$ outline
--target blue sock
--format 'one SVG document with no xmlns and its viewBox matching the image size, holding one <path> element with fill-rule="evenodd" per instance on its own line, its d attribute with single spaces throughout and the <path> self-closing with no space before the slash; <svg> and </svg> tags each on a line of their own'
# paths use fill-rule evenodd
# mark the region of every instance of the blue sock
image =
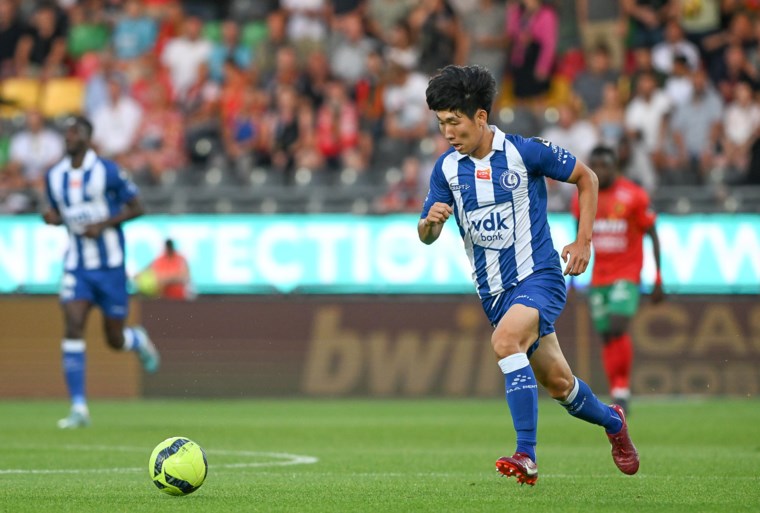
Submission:
<svg viewBox="0 0 760 513">
<path fill-rule="evenodd" d="M 125 327 L 123 332 L 124 336 L 124 345 L 122 349 L 125 351 L 133 351 L 138 352 L 143 342 L 142 334 L 137 330 L 131 327 Z"/>
<path fill-rule="evenodd" d="M 516 353 L 500 360 L 498 363 L 505 377 L 505 387 L 506 399 L 508 403 L 517 437 L 517 445 L 516 452 L 522 452 L 528 454 L 535 463 L 536 459 L 535 449 L 537 442 L 538 396 L 537 383 L 526 353 Z"/>
<path fill-rule="evenodd" d="M 607 405 L 601 402 L 594 394 L 586 383 L 575 376 L 575 384 L 572 391 L 565 401 L 559 401 L 572 416 L 576 417 L 591 423 L 603 426 L 610 435 L 619 432 L 622 428 L 622 420 L 614 410 Z"/>
<path fill-rule="evenodd" d="M 62 343 L 62 360 L 65 379 L 72 404 L 73 407 L 78 408 L 86 407 L 85 384 L 86 356 L 84 340 L 78 339 L 64 339 Z"/>
</svg>

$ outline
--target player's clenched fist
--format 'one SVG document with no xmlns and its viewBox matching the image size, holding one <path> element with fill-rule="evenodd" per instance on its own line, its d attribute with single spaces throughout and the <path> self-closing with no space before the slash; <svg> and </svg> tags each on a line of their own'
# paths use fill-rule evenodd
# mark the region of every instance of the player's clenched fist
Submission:
<svg viewBox="0 0 760 513">
<path fill-rule="evenodd" d="M 430 224 L 441 224 L 445 223 L 448 218 L 453 214 L 453 210 L 451 206 L 445 203 L 439 202 L 435 202 L 431 207 L 426 218 L 426 222 Z"/>
<path fill-rule="evenodd" d="M 55 225 L 62 225 L 62 220 L 60 214 L 56 211 L 50 209 L 43 213 L 43 218 L 46 224 Z"/>
<path fill-rule="evenodd" d="M 442 202 L 435 202 L 430 207 L 426 216 L 419 221 L 418 226 L 418 232 L 420 240 L 426 244 L 430 244 L 436 240 L 442 231 L 443 226 L 446 221 L 453 213 L 452 207 L 446 203 Z"/>
</svg>

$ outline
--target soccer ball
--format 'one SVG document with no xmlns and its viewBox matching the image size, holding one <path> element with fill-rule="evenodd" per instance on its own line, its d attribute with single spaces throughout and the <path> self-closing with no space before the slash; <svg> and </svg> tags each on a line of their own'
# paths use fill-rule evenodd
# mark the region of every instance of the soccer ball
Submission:
<svg viewBox="0 0 760 513">
<path fill-rule="evenodd" d="M 135 276 L 133 281 L 136 291 L 142 295 L 151 298 L 157 298 L 160 294 L 160 289 L 158 279 L 155 272 L 151 269 L 146 269 Z"/>
<path fill-rule="evenodd" d="M 149 460 L 149 474 L 154 484 L 164 493 L 180 496 L 189 494 L 197 490 L 203 483 L 206 477 L 208 466 L 205 452 L 199 445 L 185 437 L 172 437 L 158 444 L 153 451 Z"/>
</svg>

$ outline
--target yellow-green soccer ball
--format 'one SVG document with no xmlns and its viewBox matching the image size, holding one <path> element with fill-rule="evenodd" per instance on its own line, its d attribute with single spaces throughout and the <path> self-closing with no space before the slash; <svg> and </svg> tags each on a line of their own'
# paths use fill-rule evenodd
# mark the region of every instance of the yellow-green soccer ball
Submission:
<svg viewBox="0 0 760 513">
<path fill-rule="evenodd" d="M 160 290 L 158 279 L 155 272 L 151 269 L 146 269 L 135 276 L 133 281 L 137 292 L 142 295 L 151 298 L 155 298 L 159 296 Z"/>
<path fill-rule="evenodd" d="M 153 451 L 149 460 L 149 474 L 153 482 L 162 492 L 172 495 L 180 496 L 187 495 L 197 490 L 204 482 L 207 474 L 208 466 L 205 452 L 199 445 L 185 437 L 172 437 L 158 444 Z"/>
</svg>

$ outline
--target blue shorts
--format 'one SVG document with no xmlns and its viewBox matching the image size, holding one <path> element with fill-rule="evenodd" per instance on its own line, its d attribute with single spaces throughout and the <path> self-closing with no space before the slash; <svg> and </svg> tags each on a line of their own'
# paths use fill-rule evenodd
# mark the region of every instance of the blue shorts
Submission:
<svg viewBox="0 0 760 513">
<path fill-rule="evenodd" d="M 483 299 L 482 304 L 486 314 L 493 327 L 497 326 L 499 322 L 513 304 L 520 304 L 539 310 L 539 337 L 527 352 L 529 358 L 538 347 L 540 338 L 544 336 L 555 332 L 554 323 L 561 313 L 565 305 L 567 292 L 564 277 L 559 269 L 543 269 L 532 274 L 512 288 L 504 291 L 498 295 Z"/>
<path fill-rule="evenodd" d="M 65 271 L 62 280 L 60 292 L 60 299 L 62 303 L 78 300 L 84 300 L 99 306 L 105 317 L 123 319 L 128 316 L 128 298 L 126 273 L 123 267 L 114 269 L 84 270 Z"/>
</svg>

